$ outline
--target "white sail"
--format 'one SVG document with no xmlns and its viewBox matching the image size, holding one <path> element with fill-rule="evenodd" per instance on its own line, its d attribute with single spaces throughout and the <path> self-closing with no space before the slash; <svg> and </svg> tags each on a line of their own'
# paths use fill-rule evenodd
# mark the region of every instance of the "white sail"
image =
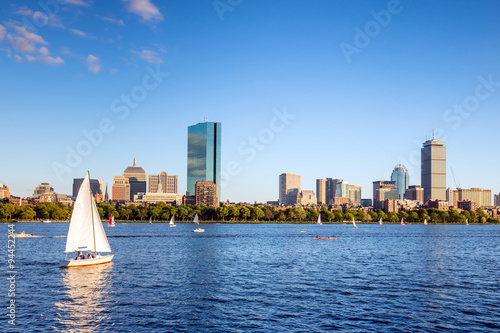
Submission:
<svg viewBox="0 0 500 333">
<path fill-rule="evenodd" d="M 467 218 L 466 221 L 466 225 L 469 225 L 468 220 Z"/>
<path fill-rule="evenodd" d="M 380 225 L 384 224 L 382 222 L 382 218 L 380 218 L 379 223 Z"/>
<path fill-rule="evenodd" d="M 317 224 L 322 225 L 321 216 L 321 212 L 318 216 Z"/>
<path fill-rule="evenodd" d="M 112 252 L 106 236 L 104 230 L 96 205 L 90 186 L 90 177 L 88 172 L 79 190 L 75 203 L 69 227 L 65 252 L 85 251 L 100 252 Z"/>
<path fill-rule="evenodd" d="M 172 215 L 171 219 L 169 224 L 172 225 L 174 225 L 174 216 Z"/>
<path fill-rule="evenodd" d="M 199 221 L 198 214 L 196 214 L 194 219 L 194 223 L 197 224 L 199 224 Z"/>
<path fill-rule="evenodd" d="M 424 220 L 424 225 L 427 225 L 427 219 Z"/>
<path fill-rule="evenodd" d="M 352 224 L 353 222 L 353 227 L 356 228 L 357 228 L 357 225 L 356 225 L 354 217 L 353 216 Z"/>
</svg>

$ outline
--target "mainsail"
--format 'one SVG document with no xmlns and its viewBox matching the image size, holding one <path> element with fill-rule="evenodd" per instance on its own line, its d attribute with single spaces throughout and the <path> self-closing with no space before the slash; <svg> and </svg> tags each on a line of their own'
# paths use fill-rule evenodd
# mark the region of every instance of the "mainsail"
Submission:
<svg viewBox="0 0 500 333">
<path fill-rule="evenodd" d="M 90 186 L 90 177 L 88 172 L 83 181 L 78 193 L 75 203 L 69 227 L 65 252 L 85 251 L 100 252 L 112 252 L 106 236 L 104 230 L 96 205 Z"/>
</svg>

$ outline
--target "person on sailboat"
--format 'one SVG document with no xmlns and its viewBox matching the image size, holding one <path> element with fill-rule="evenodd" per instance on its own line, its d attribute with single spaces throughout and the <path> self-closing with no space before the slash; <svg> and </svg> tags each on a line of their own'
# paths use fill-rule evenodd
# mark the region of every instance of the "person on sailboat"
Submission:
<svg viewBox="0 0 500 333">
<path fill-rule="evenodd" d="M 80 260 L 81 258 L 81 251 L 78 251 L 75 258 L 76 260 Z"/>
</svg>

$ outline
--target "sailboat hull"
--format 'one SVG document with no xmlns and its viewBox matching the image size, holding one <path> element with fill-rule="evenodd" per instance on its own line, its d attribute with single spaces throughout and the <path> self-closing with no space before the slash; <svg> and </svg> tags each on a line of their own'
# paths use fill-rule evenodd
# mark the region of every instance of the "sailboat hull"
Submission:
<svg viewBox="0 0 500 333">
<path fill-rule="evenodd" d="M 78 260 L 74 259 L 64 260 L 60 261 L 60 267 L 78 267 L 95 265 L 109 263 L 111 262 L 114 256 L 112 253 L 111 255 L 101 256 L 99 258 L 89 259 L 84 259 Z"/>
</svg>

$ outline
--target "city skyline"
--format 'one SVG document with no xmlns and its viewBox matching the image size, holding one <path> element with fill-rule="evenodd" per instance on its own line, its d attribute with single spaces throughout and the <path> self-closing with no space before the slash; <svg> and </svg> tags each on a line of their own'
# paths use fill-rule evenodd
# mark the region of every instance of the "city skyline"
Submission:
<svg viewBox="0 0 500 333">
<path fill-rule="evenodd" d="M 452 167 L 457 183 L 464 188 L 484 188 L 500 193 L 500 181 L 495 173 L 500 159 L 492 151 L 500 101 L 499 43 L 492 34 L 500 25 L 496 17 L 500 4 L 492 2 L 419 2 L 401 1 L 394 9 L 389 2 L 368 1 L 353 3 L 322 1 L 244 2 L 221 14 L 210 2 L 196 5 L 179 2 L 166 3 L 144 0 L 145 7 L 128 6 L 126 2 L 58 2 L 58 7 L 46 12 L 37 2 L 21 1 L 0 7 L 0 57 L 2 101 L 0 110 L 6 141 L 0 171 L 0 183 L 9 186 L 12 195 L 29 196 L 38 184 L 46 181 L 59 193 L 71 194 L 73 178 L 83 178 L 87 170 L 111 189 L 114 176 L 120 173 L 135 154 L 147 174 L 158 174 L 162 169 L 178 176 L 179 193 L 186 193 L 186 127 L 202 121 L 204 117 L 224 124 L 221 159 L 223 178 L 220 200 L 259 202 L 278 199 L 278 175 L 287 172 L 301 175 L 303 189 L 316 190 L 316 179 L 339 178 L 362 187 L 362 198 L 370 198 L 373 180 L 389 180 L 393 165 L 402 164 L 407 167 L 412 186 L 420 183 L 420 149 L 435 127 L 435 137 L 447 143 L 447 187 L 456 187 L 448 168 Z"/>
</svg>

